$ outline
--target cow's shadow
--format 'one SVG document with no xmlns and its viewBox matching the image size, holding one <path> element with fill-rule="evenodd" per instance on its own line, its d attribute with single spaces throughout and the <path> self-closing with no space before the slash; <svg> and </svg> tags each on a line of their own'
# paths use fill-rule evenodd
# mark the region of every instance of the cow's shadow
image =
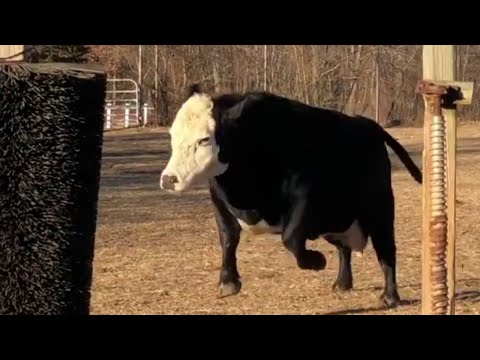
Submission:
<svg viewBox="0 0 480 360">
<path fill-rule="evenodd" d="M 360 314 L 364 313 L 367 314 L 371 312 L 378 311 L 385 311 L 390 309 L 386 306 L 374 306 L 370 307 L 352 309 L 348 309 L 331 312 L 321 314 L 324 315 L 349 315 Z M 418 299 L 414 299 L 410 300 L 402 300 L 400 305 L 398 306 L 414 306 L 420 304 L 421 301 Z"/>
<path fill-rule="evenodd" d="M 346 315 L 363 314 L 367 314 L 373 312 L 382 311 L 386 311 L 390 309 L 386 306 L 374 306 L 361 308 L 351 309 L 347 309 L 325 313 L 321 315 Z M 480 302 L 480 290 L 466 290 L 464 291 L 459 291 L 456 293 L 455 300 L 457 302 L 471 302 L 475 303 Z M 399 307 L 406 306 L 415 306 L 421 303 L 421 299 L 409 299 L 407 300 L 402 300 Z M 420 283 L 409 287 L 421 287 Z M 476 281 L 480 281 L 480 279 L 475 279 Z"/>
</svg>

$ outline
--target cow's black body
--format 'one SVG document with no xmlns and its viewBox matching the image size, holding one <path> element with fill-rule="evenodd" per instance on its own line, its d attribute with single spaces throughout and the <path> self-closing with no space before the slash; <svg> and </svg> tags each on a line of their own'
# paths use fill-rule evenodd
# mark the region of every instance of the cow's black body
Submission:
<svg viewBox="0 0 480 360">
<path fill-rule="evenodd" d="M 220 279 L 220 286 L 224 295 L 237 294 L 241 286 L 236 264 L 236 252 L 241 230 L 238 219 L 252 226 L 262 220 L 272 225 L 277 225 L 285 247 L 293 253 L 302 269 L 322 270 L 327 262 L 321 253 L 305 249 L 306 240 L 322 236 L 337 247 L 340 261 L 338 277 L 334 285 L 341 290 L 352 289 L 351 248 L 342 239 L 331 233 L 343 233 L 357 220 L 364 234 L 370 237 L 385 277 L 385 290 L 381 297 L 388 305 L 396 305 L 399 300 L 395 281 L 396 253 L 394 234 L 394 198 L 391 183 L 391 167 L 385 142 L 395 150 L 417 181 L 421 183 L 421 173 L 401 146 L 373 121 L 360 117 L 353 118 L 337 112 L 313 107 L 275 95 L 263 93 L 252 93 L 244 95 L 225 95 L 215 98 L 213 111 L 216 122 L 216 139 L 220 147 L 220 160 L 229 164 L 228 170 L 210 182 L 210 192 L 215 211 L 223 253 L 223 261 Z"/>
</svg>

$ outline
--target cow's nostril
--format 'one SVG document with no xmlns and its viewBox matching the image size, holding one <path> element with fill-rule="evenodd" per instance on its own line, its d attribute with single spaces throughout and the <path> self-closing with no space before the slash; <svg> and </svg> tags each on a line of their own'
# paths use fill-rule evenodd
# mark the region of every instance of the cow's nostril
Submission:
<svg viewBox="0 0 480 360">
<path fill-rule="evenodd" d="M 166 190 L 173 190 L 175 185 L 175 184 L 179 182 L 177 177 L 175 176 L 164 175 L 161 179 L 161 187 Z"/>
</svg>

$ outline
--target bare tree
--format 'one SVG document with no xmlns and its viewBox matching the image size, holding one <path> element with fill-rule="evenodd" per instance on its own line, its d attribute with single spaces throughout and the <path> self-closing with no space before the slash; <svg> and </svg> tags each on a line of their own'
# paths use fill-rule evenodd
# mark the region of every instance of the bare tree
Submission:
<svg viewBox="0 0 480 360">
<path fill-rule="evenodd" d="M 384 45 L 380 46 L 362 45 L 268 45 L 268 58 L 266 75 L 269 91 L 314 105 L 375 117 L 375 80 L 376 54 L 378 54 L 380 120 L 383 125 L 399 122 L 411 125 L 422 121 L 422 101 L 415 91 L 416 85 L 421 76 L 421 45 Z M 182 100 L 186 87 L 193 82 L 201 83 L 206 90 L 218 93 L 233 91 L 264 90 L 264 45 L 143 45 L 142 86 L 147 101 L 154 107 L 158 125 L 169 125 Z M 111 76 L 138 79 L 138 46 L 119 46 L 93 45 L 91 61 L 107 64 Z M 480 73 L 480 45 L 461 45 L 458 52 L 458 72 L 460 80 L 469 81 L 476 79 Z M 473 120 L 479 118 L 480 100 L 478 96 L 471 106 L 460 111 L 460 119 Z"/>
</svg>

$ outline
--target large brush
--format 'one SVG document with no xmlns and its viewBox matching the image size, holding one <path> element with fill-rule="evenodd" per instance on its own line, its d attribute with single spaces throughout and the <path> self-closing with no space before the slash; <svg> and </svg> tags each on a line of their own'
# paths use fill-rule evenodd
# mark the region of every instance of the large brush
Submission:
<svg viewBox="0 0 480 360">
<path fill-rule="evenodd" d="M 103 115 L 106 87 L 106 76 L 102 70 L 91 66 L 72 64 L 48 64 L 0 63 L 0 314 L 88 314 L 90 310 L 90 294 L 95 236 L 103 135 Z"/>
</svg>

